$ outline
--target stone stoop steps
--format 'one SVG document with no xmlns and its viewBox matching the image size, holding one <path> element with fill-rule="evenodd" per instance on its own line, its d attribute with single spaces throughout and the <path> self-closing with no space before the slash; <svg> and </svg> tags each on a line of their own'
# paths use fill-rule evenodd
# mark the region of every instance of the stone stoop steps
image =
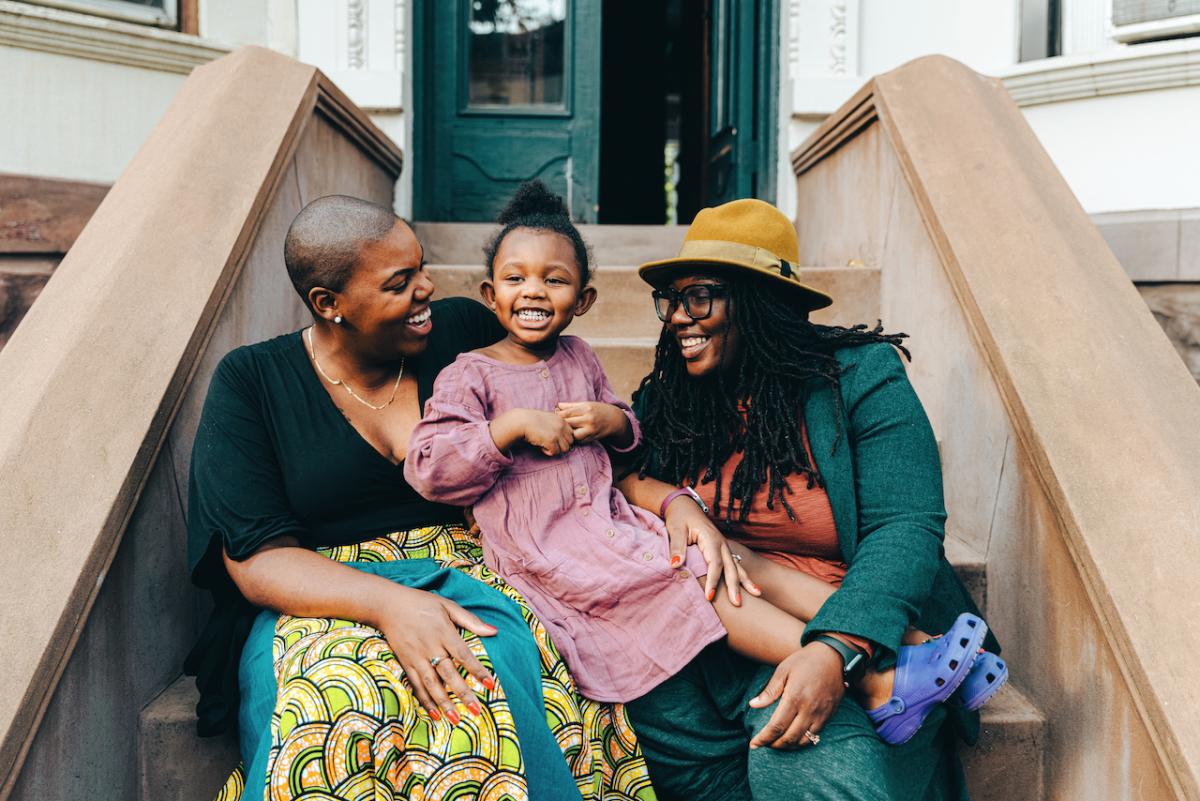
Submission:
<svg viewBox="0 0 1200 801">
<path fill-rule="evenodd" d="M 676 254 L 686 231 L 681 227 L 584 225 L 580 230 L 593 251 L 598 302 L 588 314 L 574 321 L 568 332 L 586 338 L 598 352 L 617 392 L 627 398 L 652 363 L 653 351 L 661 326 L 654 313 L 647 286 L 636 276 L 636 264 Z M 142 711 L 139 728 L 139 801 L 210 801 L 238 758 L 232 736 L 201 741 L 195 734 L 194 708 L 197 698 L 192 678 L 180 678 Z M 1020 690 L 1009 684 L 983 709 L 981 739 L 975 747 L 962 750 L 973 801 L 1040 801 L 1044 800 L 1043 751 L 1046 721 Z M 478 298 L 477 285 L 483 274 L 483 246 L 497 228 L 489 224 L 453 223 L 416 223 L 415 228 L 440 297 L 463 296 Z M 836 298 L 833 308 L 813 316 L 820 322 L 844 324 L 875 321 L 879 306 L 879 269 L 860 267 L 824 267 L 803 269 L 804 280 Z M 952 535 L 947 537 L 946 552 L 981 609 L 986 609 L 987 575 L 985 559 Z"/>
</svg>

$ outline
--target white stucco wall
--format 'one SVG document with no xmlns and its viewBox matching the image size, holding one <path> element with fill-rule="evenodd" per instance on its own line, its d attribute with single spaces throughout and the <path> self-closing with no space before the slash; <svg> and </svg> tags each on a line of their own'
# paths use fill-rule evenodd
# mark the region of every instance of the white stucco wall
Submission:
<svg viewBox="0 0 1200 801">
<path fill-rule="evenodd" d="M 0 47 L 0 107 L 5 108 L 6 120 L 0 127 L 0 172 L 105 183 L 115 180 L 169 105 L 185 75 L 11 47 Z"/>
<path fill-rule="evenodd" d="M 1151 209 L 1200 208 L 1200 85 L 1033 106 L 1023 109 L 1027 120 L 1088 213 Z"/>
<path fill-rule="evenodd" d="M 1020 0 L 963 3 L 950 0 L 793 0 L 785 4 L 781 38 L 782 114 L 778 204 L 789 214 L 794 213 L 795 202 L 790 184 L 789 156 L 823 120 L 873 75 L 885 72 L 922 55 L 938 53 L 953 57 L 982 73 L 1016 81 L 1045 83 L 1045 94 L 1038 98 L 1010 83 L 1029 123 L 1088 212 L 1200 208 L 1200 164 L 1195 143 L 1200 133 L 1200 74 L 1186 64 L 1200 63 L 1200 37 L 1158 43 L 1127 45 L 1117 42 L 1108 21 L 1108 0 L 1063 0 L 1062 57 L 1017 64 L 1020 42 Z"/>
</svg>

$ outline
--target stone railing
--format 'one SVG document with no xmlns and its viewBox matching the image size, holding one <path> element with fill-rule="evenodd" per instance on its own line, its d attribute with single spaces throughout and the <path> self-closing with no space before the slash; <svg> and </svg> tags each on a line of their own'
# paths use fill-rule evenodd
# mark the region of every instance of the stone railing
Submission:
<svg viewBox="0 0 1200 801">
<path fill-rule="evenodd" d="M 942 444 L 950 533 L 987 559 L 989 619 L 1004 645 L 1015 681 L 1045 713 L 1049 724 L 1045 745 L 1046 797 L 1079 801 L 1200 798 L 1200 696 L 1194 655 L 1200 647 L 1200 558 L 1200 390 L 1001 84 L 944 57 L 927 57 L 870 81 L 793 154 L 802 264 L 844 264 L 853 259 L 881 269 L 881 311 L 888 330 L 908 331 L 915 358 L 909 370 Z"/>
<path fill-rule="evenodd" d="M 402 162 L 399 150 L 317 70 L 260 48 L 246 48 L 195 71 L 74 244 L 0 355 L 0 632 L 4 655 L 0 690 L 0 798 L 136 798 L 135 730 L 139 709 L 176 678 L 195 629 L 200 596 L 189 588 L 185 554 L 185 498 L 191 442 L 211 370 L 229 348 L 300 327 L 306 315 L 282 268 L 282 240 L 293 215 L 307 202 L 326 193 L 352 194 L 390 205 Z"/>
</svg>

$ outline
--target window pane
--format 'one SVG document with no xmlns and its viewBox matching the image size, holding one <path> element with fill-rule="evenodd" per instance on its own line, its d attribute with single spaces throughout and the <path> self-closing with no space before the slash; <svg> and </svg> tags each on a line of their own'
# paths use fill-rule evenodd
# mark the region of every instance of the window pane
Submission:
<svg viewBox="0 0 1200 801">
<path fill-rule="evenodd" d="M 1113 0 L 1113 24 L 1124 25 L 1166 19 L 1193 14 L 1200 14 L 1200 0 Z"/>
<path fill-rule="evenodd" d="M 468 104 L 472 106 L 562 106 L 564 102 L 564 63 L 566 0 L 467 0 L 470 4 L 468 62 L 469 86 Z"/>
</svg>

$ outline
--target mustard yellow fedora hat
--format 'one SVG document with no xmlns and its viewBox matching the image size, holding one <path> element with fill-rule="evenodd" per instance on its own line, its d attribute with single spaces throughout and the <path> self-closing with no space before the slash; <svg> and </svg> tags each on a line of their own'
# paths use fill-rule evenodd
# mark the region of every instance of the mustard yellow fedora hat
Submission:
<svg viewBox="0 0 1200 801">
<path fill-rule="evenodd" d="M 652 286 L 662 287 L 685 266 L 712 266 L 740 270 L 761 276 L 777 284 L 787 286 L 805 310 L 811 311 L 829 306 L 833 299 L 820 291 L 801 283 L 797 263 L 799 258 L 797 236 L 791 221 L 773 205 L 756 199 L 741 199 L 701 210 L 695 217 L 677 257 L 645 263 L 639 267 L 639 276 Z"/>
</svg>

